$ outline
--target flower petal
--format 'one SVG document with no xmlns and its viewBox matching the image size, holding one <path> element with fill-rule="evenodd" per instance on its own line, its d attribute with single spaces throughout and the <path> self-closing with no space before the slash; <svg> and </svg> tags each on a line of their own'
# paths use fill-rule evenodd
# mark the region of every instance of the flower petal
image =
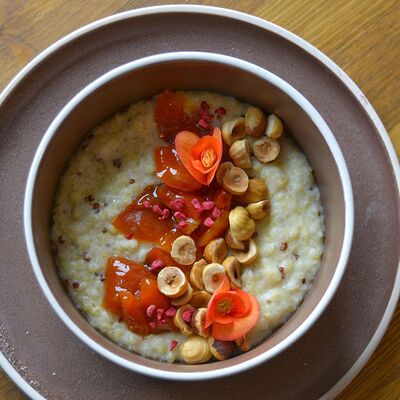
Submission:
<svg viewBox="0 0 400 400">
<path fill-rule="evenodd" d="M 241 318 L 237 318 L 233 320 L 231 324 L 222 324 L 215 322 L 212 328 L 212 335 L 215 339 L 223 341 L 230 341 L 238 339 L 246 335 L 257 323 L 259 319 L 260 314 L 258 301 L 250 294 L 248 294 L 251 306 L 250 312 L 245 316 Z"/>
<path fill-rule="evenodd" d="M 200 139 L 195 133 L 188 131 L 181 131 L 176 135 L 175 140 L 175 147 L 178 154 L 179 158 L 184 166 L 193 177 L 199 182 L 204 185 L 208 184 L 207 183 L 207 177 L 202 173 L 193 167 L 192 163 L 195 159 L 192 152 L 194 148 Z"/>
<path fill-rule="evenodd" d="M 213 322 L 212 316 L 213 312 L 211 311 L 214 306 L 215 308 L 215 297 L 220 293 L 226 292 L 230 290 L 230 284 L 228 279 L 225 275 L 224 278 L 217 290 L 215 291 L 208 304 L 206 316 L 206 319 L 205 328 L 209 327 Z"/>
</svg>

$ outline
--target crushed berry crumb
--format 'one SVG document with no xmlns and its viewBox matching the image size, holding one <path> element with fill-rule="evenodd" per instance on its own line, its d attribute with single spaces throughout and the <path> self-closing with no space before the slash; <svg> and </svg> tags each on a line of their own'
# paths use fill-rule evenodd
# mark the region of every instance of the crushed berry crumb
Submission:
<svg viewBox="0 0 400 400">
<path fill-rule="evenodd" d="M 174 213 L 174 217 L 177 219 L 183 220 L 187 220 L 185 219 L 187 218 L 185 214 L 179 211 L 177 211 Z"/>
<path fill-rule="evenodd" d="M 200 108 L 203 110 L 208 110 L 210 109 L 210 105 L 205 101 L 203 100 L 200 105 Z"/>
<path fill-rule="evenodd" d="M 58 242 L 61 244 L 65 243 L 65 239 L 61 236 L 58 237 Z"/>
<path fill-rule="evenodd" d="M 130 177 L 129 182 L 131 184 L 133 184 L 137 181 L 135 179 L 131 178 Z"/>
<path fill-rule="evenodd" d="M 215 207 L 212 212 L 211 217 L 215 220 L 220 217 L 221 213 L 221 210 L 219 208 Z"/>
<path fill-rule="evenodd" d="M 79 282 L 76 282 L 76 281 L 72 283 L 73 288 L 78 289 L 80 286 Z"/>
<path fill-rule="evenodd" d="M 161 219 L 163 220 L 168 218 L 170 215 L 170 210 L 166 208 L 162 210 L 162 215 Z"/>
<path fill-rule="evenodd" d="M 191 309 L 186 309 L 188 310 L 183 311 L 182 316 L 182 318 L 185 322 L 190 323 L 191 321 L 192 316 L 193 312 Z"/>
<path fill-rule="evenodd" d="M 170 351 L 173 351 L 178 344 L 179 343 L 175 340 L 171 340 L 170 345 Z"/>
<path fill-rule="evenodd" d="M 156 274 L 165 266 L 163 261 L 161 259 L 157 259 L 153 261 L 150 267 L 150 271 Z"/>
<path fill-rule="evenodd" d="M 146 312 L 147 316 L 150 317 L 156 312 L 157 306 L 154 304 L 152 304 L 148 306 Z"/>
<path fill-rule="evenodd" d="M 200 211 L 204 211 L 203 210 L 202 206 L 198 199 L 192 199 L 191 203 L 196 210 L 202 212 Z"/>
<path fill-rule="evenodd" d="M 83 199 L 86 201 L 91 202 L 95 200 L 95 198 L 90 194 Z"/>
<path fill-rule="evenodd" d="M 178 198 L 171 201 L 170 200 L 170 205 L 171 209 L 175 210 L 180 211 L 182 210 L 185 204 L 185 202 L 183 198 Z"/>
<path fill-rule="evenodd" d="M 209 217 L 208 217 L 204 220 L 203 225 L 207 227 L 211 227 L 214 223 L 214 221 Z"/>
<path fill-rule="evenodd" d="M 282 243 L 281 243 L 280 247 L 280 251 L 285 251 L 288 247 L 288 243 L 286 242 Z"/>
<path fill-rule="evenodd" d="M 204 129 L 209 129 L 210 127 L 209 123 L 207 122 L 202 118 L 197 122 L 197 124 L 198 126 Z"/>
<path fill-rule="evenodd" d="M 127 233 L 124 235 L 125 238 L 129 240 L 132 239 L 133 235 L 133 233 L 131 232 Z"/>
<path fill-rule="evenodd" d="M 285 269 L 282 265 L 280 268 L 279 266 L 279 271 L 281 274 L 281 278 L 284 279 L 286 272 L 285 273 Z"/>
<path fill-rule="evenodd" d="M 152 208 L 152 206 L 149 200 L 144 200 L 143 204 L 145 208 Z"/>
<path fill-rule="evenodd" d="M 169 307 L 165 312 L 165 314 L 167 317 L 171 317 L 171 318 L 175 316 L 176 314 L 176 310 L 173 306 Z"/>
<path fill-rule="evenodd" d="M 218 108 L 213 112 L 218 115 L 222 115 L 226 114 L 226 111 L 224 107 L 220 107 Z"/>
<path fill-rule="evenodd" d="M 215 207 L 216 203 L 213 201 L 204 201 L 202 204 L 202 208 L 205 210 L 211 210 Z"/>
<path fill-rule="evenodd" d="M 154 329 L 156 328 L 157 324 L 155 321 L 150 321 L 149 324 L 150 327 Z"/>
<path fill-rule="evenodd" d="M 181 221 L 176 225 L 178 229 L 182 229 L 186 227 L 187 225 L 188 227 L 188 222 L 186 221 Z"/>
<path fill-rule="evenodd" d="M 161 322 L 163 319 L 163 315 L 165 311 L 163 308 L 158 308 L 157 311 L 157 321 Z"/>
<path fill-rule="evenodd" d="M 117 168 L 120 168 L 122 164 L 121 159 L 117 158 L 119 159 L 114 159 L 113 162 L 113 166 Z"/>
</svg>

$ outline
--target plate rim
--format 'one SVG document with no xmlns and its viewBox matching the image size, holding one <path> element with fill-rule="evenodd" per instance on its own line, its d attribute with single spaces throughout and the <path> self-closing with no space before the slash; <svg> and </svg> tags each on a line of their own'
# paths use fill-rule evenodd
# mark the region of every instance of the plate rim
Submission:
<svg viewBox="0 0 400 400">
<path fill-rule="evenodd" d="M 302 49 L 325 65 L 350 91 L 370 118 L 386 149 L 397 186 L 397 191 L 400 192 L 400 170 L 399 161 L 395 152 L 394 147 L 382 122 L 371 104 L 361 90 L 347 74 L 334 62 L 326 55 L 315 47 L 297 35 L 280 26 L 256 16 L 226 8 L 198 5 L 181 5 L 160 5 L 134 9 L 112 15 L 99 19 L 73 31 L 55 42 L 37 55 L 17 73 L 0 94 L 0 108 L 7 98 L 25 77 L 31 71 L 50 55 L 61 47 L 82 35 L 103 26 L 126 19 L 158 13 L 198 13 L 220 16 L 230 18 L 251 24 L 273 33 L 289 41 Z M 375 332 L 367 346 L 353 365 L 343 376 L 340 380 L 323 395 L 319 400 L 330 400 L 337 396 L 352 380 L 360 371 L 375 351 L 388 327 L 394 313 L 400 294 L 400 264 L 399 262 L 392 292 L 383 316 Z M 44 399 L 16 370 L 0 351 L 0 365 L 6 373 L 24 393 L 35 400 L 40 400 Z"/>
</svg>

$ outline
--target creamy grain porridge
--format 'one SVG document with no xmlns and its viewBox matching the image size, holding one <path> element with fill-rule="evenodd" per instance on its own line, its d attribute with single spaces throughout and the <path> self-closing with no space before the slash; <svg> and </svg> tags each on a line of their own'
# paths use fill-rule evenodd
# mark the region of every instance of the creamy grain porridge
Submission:
<svg viewBox="0 0 400 400">
<path fill-rule="evenodd" d="M 116 228 L 115 219 L 150 185 L 158 185 L 162 182 L 157 175 L 154 148 L 169 145 L 160 138 L 160 130 L 168 136 L 174 128 L 167 119 L 175 115 L 166 109 L 161 96 L 147 101 L 140 101 L 105 121 L 91 132 L 71 160 L 60 182 L 55 201 L 52 237 L 59 273 L 74 303 L 93 326 L 120 346 L 149 358 L 170 362 L 181 360 L 191 363 L 208 361 L 210 354 L 195 360 L 185 358 L 183 345 L 188 337 L 207 337 L 196 329 L 191 330 L 196 311 L 187 306 L 183 316 L 189 330 L 173 328 L 175 319 L 173 315 L 182 305 L 164 307 L 141 302 L 139 308 L 146 304 L 145 321 L 151 325 L 145 332 L 138 330 L 139 317 L 132 313 L 135 293 L 129 294 L 126 307 L 118 304 L 118 312 L 105 306 L 107 278 L 106 266 L 110 257 L 120 257 L 142 264 L 146 261 L 147 273 L 153 274 L 158 285 L 164 263 L 157 258 L 149 261 L 145 259 L 152 248 L 159 247 L 159 243 L 137 240 L 136 231 L 132 234 Z M 320 194 L 307 159 L 286 133 L 277 140 L 281 149 L 277 158 L 268 162 L 260 162 L 256 156 L 251 156 L 251 169 L 244 167 L 246 178 L 262 180 L 267 189 L 262 199 L 252 198 L 263 205 L 264 217 L 255 220 L 245 207 L 250 203 L 235 195 L 228 209 L 214 204 L 215 197 L 201 202 L 198 220 L 204 232 L 218 225 L 219 221 L 229 214 L 230 233 L 235 232 L 232 210 L 236 209 L 241 218 L 252 220 L 250 228 L 239 228 L 240 243 L 246 246 L 244 250 L 232 249 L 228 240 L 228 255 L 223 238 L 222 258 L 226 258 L 234 252 L 244 263 L 240 266 L 241 276 L 234 275 L 241 283 L 242 292 L 231 282 L 230 290 L 235 292 L 234 297 L 253 295 L 260 309 L 253 304 L 254 323 L 248 322 L 250 329 L 245 336 L 245 342 L 252 347 L 285 322 L 299 306 L 307 293 L 320 266 L 323 251 L 324 223 Z M 239 141 L 247 141 L 246 146 L 234 145 L 240 157 L 236 157 L 232 143 L 233 168 L 239 169 L 240 159 L 255 142 L 266 138 L 264 126 L 261 139 L 240 133 L 240 119 L 234 130 L 229 129 L 229 122 L 245 115 L 249 106 L 230 97 L 206 92 L 170 93 L 184 110 L 185 122 L 183 128 L 193 125 L 199 133 L 211 132 L 214 127 L 222 128 L 224 140 L 240 135 Z M 187 234 L 192 222 L 190 213 L 175 214 L 181 210 L 178 201 L 177 206 L 155 208 L 153 203 L 142 206 L 155 213 L 160 222 L 154 225 L 172 224 L 176 231 L 170 243 L 182 234 L 187 238 L 192 235 L 197 245 L 203 236 Z M 226 185 L 232 192 L 243 189 L 231 185 L 243 184 L 241 175 L 230 181 L 225 173 L 222 177 L 222 188 Z M 196 285 L 188 275 L 194 260 L 189 260 L 182 269 L 186 274 L 186 296 L 189 284 L 196 292 Z M 201 152 L 200 160 L 206 168 L 215 161 L 215 153 Z M 215 253 L 204 265 L 218 264 L 221 270 L 222 259 Z M 221 340 L 221 334 L 230 344 L 235 334 L 216 332 L 216 336 Z M 250 246 L 255 246 L 258 254 L 248 264 Z M 266 129 L 274 138 L 272 123 L 277 122 L 269 118 Z M 217 268 L 213 280 L 230 274 L 219 273 Z M 209 336 L 217 325 L 215 318 L 209 328 Z M 221 165 L 229 158 L 226 145 Z M 229 309 L 220 314 L 224 318 L 230 318 Z M 207 186 L 203 185 L 200 190 L 203 197 Z M 185 198 L 188 203 L 197 205 L 196 201 Z M 217 186 L 218 173 L 211 186 Z M 218 237 L 225 237 L 226 228 Z M 192 186 L 201 185 L 193 179 Z M 160 307 L 162 316 L 156 316 Z M 215 287 L 208 290 L 211 296 Z M 246 229 L 254 230 L 247 235 Z M 269 148 L 260 146 L 261 151 Z M 235 314 L 233 318 L 242 318 Z"/>
</svg>

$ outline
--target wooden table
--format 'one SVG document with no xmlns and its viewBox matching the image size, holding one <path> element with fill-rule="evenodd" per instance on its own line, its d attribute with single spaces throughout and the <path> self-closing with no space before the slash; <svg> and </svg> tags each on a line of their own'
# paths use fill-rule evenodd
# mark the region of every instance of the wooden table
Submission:
<svg viewBox="0 0 400 400">
<path fill-rule="evenodd" d="M 356 82 L 375 108 L 389 133 L 399 155 L 400 149 L 400 0 L 240 0 L 189 1 L 125 0 L 102 1 L 94 0 L 0 0 L 0 90 L 2 90 L 12 77 L 28 62 L 41 51 L 66 34 L 97 19 L 119 12 L 150 5 L 178 3 L 197 3 L 231 8 L 265 18 L 286 28 L 307 40 L 331 57 Z M 339 398 L 349 400 L 367 399 L 394 400 L 400 398 L 400 308 L 399 306 L 390 327 L 378 349 L 366 366 Z M 13 383 L 0 370 L 0 400 L 24 399 L 25 397 Z"/>
</svg>

